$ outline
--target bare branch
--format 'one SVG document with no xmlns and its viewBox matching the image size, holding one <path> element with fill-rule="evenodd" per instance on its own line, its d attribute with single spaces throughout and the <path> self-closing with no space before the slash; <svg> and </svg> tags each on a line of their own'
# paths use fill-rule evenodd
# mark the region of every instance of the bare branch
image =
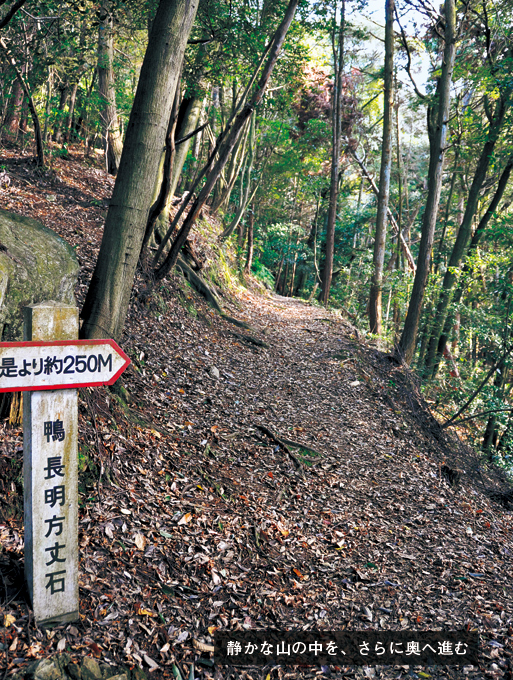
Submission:
<svg viewBox="0 0 513 680">
<path fill-rule="evenodd" d="M 453 424 L 456 419 L 463 413 L 482 390 L 501 363 L 513 350 L 513 345 L 504 351 L 499 360 L 495 363 L 479 386 L 463 406 L 459 409 L 457 413 L 443 423 L 440 427 L 445 428 Z"/>
<path fill-rule="evenodd" d="M 360 108 L 360 111 L 362 111 L 369 105 L 377 98 L 383 93 L 380 91 L 368 101 Z"/>
<path fill-rule="evenodd" d="M 175 146 L 179 145 L 179 144 L 183 143 L 196 135 L 200 132 L 206 127 L 207 127 L 208 123 L 205 123 L 186 135 L 186 136 L 180 139 L 175 141 Z"/>
<path fill-rule="evenodd" d="M 414 79 L 411 70 L 411 54 L 406 35 L 404 30 L 400 22 L 398 13 L 397 8 L 394 8 L 397 22 L 400 28 L 403 45 L 405 48 L 407 55 L 407 64 L 405 68 L 412 83 L 415 91 L 418 96 L 422 99 L 426 99 L 426 95 L 420 92 Z"/>
<path fill-rule="evenodd" d="M 512 412 L 513 408 L 504 408 L 500 409 L 492 409 L 485 411 L 480 412 L 459 420 L 451 423 L 453 425 L 457 425 L 479 417 L 490 414 L 494 413 L 507 412 Z M 442 427 L 446 427 L 445 423 Z"/>
</svg>

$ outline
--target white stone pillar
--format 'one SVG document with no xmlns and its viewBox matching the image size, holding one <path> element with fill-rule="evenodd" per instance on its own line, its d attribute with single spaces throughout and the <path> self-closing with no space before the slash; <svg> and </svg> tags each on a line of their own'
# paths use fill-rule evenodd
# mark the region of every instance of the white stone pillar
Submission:
<svg viewBox="0 0 513 680">
<path fill-rule="evenodd" d="M 25 573 L 35 618 L 38 624 L 73 621 L 79 619 L 78 573 L 78 389 L 23 392 L 24 463 Z M 78 308 L 50 301 L 24 308 L 24 340 L 31 341 L 75 340 L 78 336 Z M 32 368 L 39 371 L 46 369 L 42 363 Z"/>
</svg>

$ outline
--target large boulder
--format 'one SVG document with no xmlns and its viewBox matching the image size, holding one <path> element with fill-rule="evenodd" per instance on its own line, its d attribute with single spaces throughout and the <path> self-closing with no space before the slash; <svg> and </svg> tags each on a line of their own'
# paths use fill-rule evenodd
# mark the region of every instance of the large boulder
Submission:
<svg viewBox="0 0 513 680">
<path fill-rule="evenodd" d="M 69 244 L 54 232 L 35 220 L 0 209 L 0 339 L 4 341 L 22 340 L 23 313 L 22 308 L 27 305 L 49 300 L 71 304 L 75 304 L 74 292 L 79 268 L 75 252 Z"/>
</svg>

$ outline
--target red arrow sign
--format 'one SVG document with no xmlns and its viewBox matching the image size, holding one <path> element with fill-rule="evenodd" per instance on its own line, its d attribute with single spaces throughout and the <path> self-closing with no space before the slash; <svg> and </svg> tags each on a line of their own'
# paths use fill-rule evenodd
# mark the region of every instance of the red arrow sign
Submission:
<svg viewBox="0 0 513 680">
<path fill-rule="evenodd" d="M 113 339 L 107 339 L 43 342 L 36 341 L 26 342 L 0 342 L 0 392 L 53 390 L 113 384 L 130 364 L 130 360 Z"/>
</svg>

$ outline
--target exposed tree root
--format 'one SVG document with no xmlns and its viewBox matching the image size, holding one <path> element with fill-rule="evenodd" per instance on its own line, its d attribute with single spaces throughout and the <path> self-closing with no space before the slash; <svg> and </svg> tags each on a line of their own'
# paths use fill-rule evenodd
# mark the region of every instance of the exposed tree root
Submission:
<svg viewBox="0 0 513 680">
<path fill-rule="evenodd" d="M 256 424 L 256 428 L 260 430 L 279 445 L 289 456 L 295 463 L 298 468 L 303 471 L 304 464 L 291 452 L 284 440 L 279 437 L 274 433 L 266 427 L 262 425 Z"/>
<path fill-rule="evenodd" d="M 309 446 L 297 441 L 284 438 L 273 433 L 272 434 L 270 430 L 266 429 L 265 433 L 274 438 L 277 443 L 283 444 L 297 448 L 303 449 L 312 453 L 317 457 L 322 457 L 323 454 Z M 312 458 L 303 456 L 302 457 L 309 461 L 316 461 L 316 458 Z M 263 426 L 256 426 L 263 431 Z"/>
<path fill-rule="evenodd" d="M 267 343 L 253 336 L 240 334 L 230 330 L 230 334 L 241 340 L 261 347 L 268 348 L 269 346 Z"/>
<path fill-rule="evenodd" d="M 220 305 L 218 298 L 205 281 L 185 263 L 183 259 L 179 258 L 176 265 L 181 269 L 185 277 L 193 288 L 204 297 L 207 301 L 218 313 L 222 315 L 223 311 Z"/>
<path fill-rule="evenodd" d="M 312 453 L 317 457 L 321 457 L 323 455 L 316 450 L 300 442 L 283 438 L 280 439 L 286 445 L 303 449 Z M 305 459 L 309 461 L 315 461 L 318 459 L 316 458 L 301 456 Z"/>
<path fill-rule="evenodd" d="M 256 332 L 256 329 L 255 329 L 247 323 L 234 318 L 224 313 L 220 314 L 223 318 L 223 319 L 232 324 L 237 326 L 238 327 L 255 332 Z"/>
</svg>

